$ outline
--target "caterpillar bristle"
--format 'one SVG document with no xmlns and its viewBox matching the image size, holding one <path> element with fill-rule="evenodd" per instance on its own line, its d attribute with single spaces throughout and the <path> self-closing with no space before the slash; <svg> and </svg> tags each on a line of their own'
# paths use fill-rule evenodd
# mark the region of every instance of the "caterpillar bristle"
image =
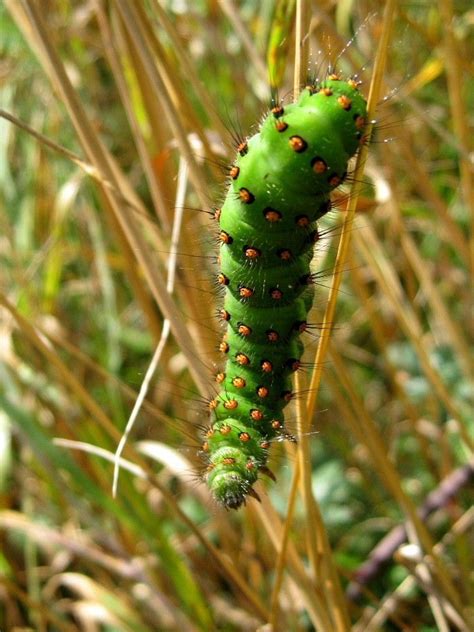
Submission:
<svg viewBox="0 0 474 632">
<path fill-rule="evenodd" d="M 277 481 L 275 474 L 266 466 L 262 466 L 259 469 L 260 473 L 268 477 L 275 482 Z"/>
</svg>

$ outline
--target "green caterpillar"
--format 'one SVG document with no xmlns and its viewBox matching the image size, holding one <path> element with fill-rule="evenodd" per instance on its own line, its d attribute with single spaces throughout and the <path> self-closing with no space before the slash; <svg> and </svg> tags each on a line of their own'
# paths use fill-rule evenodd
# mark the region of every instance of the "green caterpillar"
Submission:
<svg viewBox="0 0 474 632">
<path fill-rule="evenodd" d="M 221 391 L 210 403 L 213 419 L 202 448 L 207 460 L 205 478 L 214 498 L 226 508 L 239 508 L 249 495 L 259 498 L 252 487 L 260 472 L 272 476 L 266 465 L 271 441 L 287 435 L 284 428 L 283 410 L 292 396 L 291 374 L 299 369 L 303 346 L 299 336 L 307 327 L 306 318 L 314 300 L 310 267 L 315 243 L 318 239 L 317 222 L 331 207 L 329 193 L 345 179 L 349 159 L 355 154 L 363 137 L 366 120 L 366 103 L 354 80 L 342 81 L 338 75 L 332 73 L 326 80 L 305 88 L 296 103 L 274 107 L 263 122 L 258 133 L 239 145 L 237 158 L 230 171 L 231 182 L 223 207 L 215 213 L 220 229 L 220 270 L 217 281 L 226 289 L 221 317 L 227 324 L 227 330 L 219 349 L 227 356 L 225 370 L 215 376 Z"/>
</svg>

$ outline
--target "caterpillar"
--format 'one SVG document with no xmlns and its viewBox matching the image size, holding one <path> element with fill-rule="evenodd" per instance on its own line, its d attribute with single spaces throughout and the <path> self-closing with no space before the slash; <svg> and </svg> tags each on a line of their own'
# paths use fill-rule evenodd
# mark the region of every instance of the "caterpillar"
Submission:
<svg viewBox="0 0 474 632">
<path fill-rule="evenodd" d="M 227 327 L 219 348 L 226 358 L 225 367 L 214 376 L 221 390 L 210 403 L 212 422 L 206 433 L 202 449 L 206 461 L 205 478 L 213 497 L 227 509 L 238 509 L 250 495 L 259 498 L 253 487 L 260 473 L 274 477 L 267 466 L 270 445 L 275 438 L 287 436 L 282 412 L 292 397 L 291 375 L 300 368 L 303 346 L 300 336 L 307 328 L 307 316 L 313 301 L 313 283 L 310 267 L 315 244 L 319 239 L 317 221 L 331 209 L 330 193 L 346 178 L 348 162 L 363 141 L 366 122 L 366 103 L 354 79 L 344 80 L 336 73 L 330 73 L 326 79 L 307 85 L 295 103 L 274 106 L 265 118 L 256 134 L 239 144 L 235 161 L 230 169 L 230 184 L 224 203 L 214 214 L 219 226 L 220 245 L 218 283 L 225 288 L 225 297 L 219 315 Z"/>
</svg>

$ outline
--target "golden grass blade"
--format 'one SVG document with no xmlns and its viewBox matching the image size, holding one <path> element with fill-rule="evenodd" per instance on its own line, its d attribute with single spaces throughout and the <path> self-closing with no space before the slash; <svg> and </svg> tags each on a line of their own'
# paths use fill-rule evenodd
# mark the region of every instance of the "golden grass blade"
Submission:
<svg viewBox="0 0 474 632">
<path fill-rule="evenodd" d="M 465 84 L 463 80 L 463 72 L 460 60 L 460 50 L 458 53 L 458 43 L 454 35 L 454 8 L 451 0 L 439 0 L 439 6 L 444 28 L 444 54 L 449 96 L 452 112 L 453 127 L 459 144 L 463 151 L 460 157 L 461 187 L 462 196 L 466 209 L 470 209 L 471 230 L 470 241 L 471 269 L 471 278 L 474 278 L 474 172 L 472 160 L 472 129 L 469 125 L 469 117 L 464 105 L 463 92 Z M 471 156 L 470 161 L 467 157 Z"/>
<path fill-rule="evenodd" d="M 171 64 L 173 60 L 168 59 L 148 23 L 142 5 L 125 1 L 120 6 L 120 28 L 116 29 L 123 59 L 130 59 L 148 116 L 149 126 L 160 140 L 164 134 L 161 130 L 163 116 L 168 120 L 174 143 L 178 145 L 182 159 L 186 159 L 190 179 L 202 210 L 209 207 L 209 199 L 203 167 L 197 159 L 188 129 L 198 134 L 205 155 L 210 156 L 211 151 L 204 131 L 195 119 L 195 115 Z M 207 278 L 200 279 L 201 287 L 197 287 L 193 273 L 188 271 L 188 266 L 184 264 L 182 272 L 184 278 L 176 293 L 185 309 L 186 314 L 192 314 L 195 323 L 206 322 L 212 317 L 212 312 L 202 297 L 204 293 L 212 293 L 213 287 Z M 185 224 L 188 230 L 183 231 L 181 238 L 181 253 L 194 253 L 193 233 L 196 229 L 187 216 Z M 200 344 L 200 349 L 207 356 L 212 356 L 215 348 L 203 338 Z M 205 213 L 197 213 L 197 220 L 208 229 L 208 225 L 204 222 Z M 198 337 L 198 328 L 190 323 L 195 337 Z M 162 109 L 157 113 L 156 103 L 161 103 Z M 180 326 L 173 323 L 173 327 Z M 170 172 L 169 179 L 173 177 Z"/>
<path fill-rule="evenodd" d="M 219 0 L 219 4 L 222 10 L 231 23 L 235 31 L 247 52 L 250 64 L 255 68 L 262 82 L 266 84 L 268 80 L 267 69 L 249 34 L 247 29 L 233 3 L 232 0 Z"/>
<path fill-rule="evenodd" d="M 367 146 L 363 146 L 358 157 L 354 177 L 354 183 L 341 235 L 330 294 L 322 326 L 322 333 L 318 346 L 315 359 L 315 368 L 312 376 L 308 400 L 304 411 L 299 413 L 301 438 L 299 445 L 299 457 L 297 466 L 302 473 L 301 482 L 306 510 L 309 519 L 315 527 L 314 532 L 308 535 L 317 534 L 317 539 L 310 537 L 308 541 L 308 551 L 316 577 L 321 578 L 326 592 L 326 597 L 332 606 L 331 611 L 334 617 L 333 622 L 336 630 L 348 630 L 348 614 L 344 604 L 337 574 L 334 568 L 328 540 L 318 507 L 313 495 L 310 468 L 309 447 L 307 434 L 310 421 L 313 417 L 323 364 L 329 341 L 329 336 L 334 319 L 337 295 L 341 281 L 342 271 L 348 252 L 350 233 L 348 229 L 352 224 L 367 154 Z M 372 120 L 376 105 L 380 98 L 382 80 L 395 7 L 394 3 L 389 0 L 386 5 L 383 21 L 383 29 L 376 58 L 373 77 L 368 100 L 368 121 Z M 372 129 L 369 122 L 368 138 Z M 295 473 L 293 485 L 298 478 Z M 292 520 L 290 514 L 287 519 Z"/>
<path fill-rule="evenodd" d="M 167 77 L 162 77 L 155 63 L 151 53 L 152 48 L 149 42 L 148 34 L 143 26 L 137 6 L 127 0 L 117 0 L 117 6 L 134 47 L 140 52 L 141 59 L 150 81 L 150 85 L 157 98 L 163 101 L 171 130 L 178 144 L 183 157 L 188 164 L 190 179 L 200 200 L 201 206 L 205 209 L 207 201 L 200 172 L 186 134 L 179 119 L 177 108 L 171 97 L 172 86 L 170 82 L 166 83 Z"/>
<path fill-rule="evenodd" d="M 309 4 L 300 0 L 296 0 L 295 35 L 295 48 L 293 76 L 293 101 L 297 100 L 302 86 L 306 79 L 309 54 L 309 39 L 307 35 L 309 32 L 310 17 L 309 10 Z"/>
<path fill-rule="evenodd" d="M 346 212 L 337 254 L 331 290 L 322 326 L 322 332 L 315 359 L 315 369 L 312 376 L 307 406 L 308 410 L 308 420 L 313 418 L 317 395 L 320 383 L 324 359 L 329 341 L 329 337 L 334 320 L 337 296 L 342 278 L 342 273 L 348 252 L 351 234 L 351 229 L 357 204 L 358 197 L 362 187 L 362 176 L 368 152 L 368 143 L 361 146 L 354 172 L 354 181 Z M 370 140 L 376 108 L 382 92 L 382 82 L 387 53 L 390 39 L 390 34 L 395 8 L 395 2 L 388 0 L 386 4 L 382 20 L 382 26 L 383 30 L 380 39 L 375 61 L 373 75 L 368 98 L 368 128 L 365 133 Z"/>
<path fill-rule="evenodd" d="M 147 149 L 135 114 L 133 105 L 126 84 L 124 74 L 120 65 L 119 56 L 115 46 L 113 34 L 110 27 L 101 3 L 98 0 L 95 5 L 105 51 L 114 76 L 115 81 L 135 140 L 140 161 L 143 166 L 149 187 L 154 209 L 156 214 L 159 218 L 165 230 L 169 229 L 169 220 L 165 201 L 155 176 Z"/>
<path fill-rule="evenodd" d="M 410 137 L 402 127 L 396 132 L 401 141 L 397 143 L 397 148 L 399 148 L 403 159 L 407 161 L 407 170 L 411 174 L 416 185 L 422 195 L 432 207 L 442 226 L 440 234 L 447 244 L 452 245 L 460 254 L 465 261 L 469 261 L 469 246 L 463 232 L 451 216 L 448 208 L 445 202 L 430 181 L 430 175 L 423 164 L 418 160 L 413 148 L 410 143 Z"/>
<path fill-rule="evenodd" d="M 310 619 L 317 630 L 331 630 L 333 623 L 325 605 L 323 588 L 320 585 L 309 578 L 306 573 L 303 564 L 293 546 L 290 542 L 286 557 L 288 564 L 287 571 L 294 580 L 300 592 Z M 254 510 L 258 515 L 261 523 L 269 537 L 276 552 L 279 553 L 281 544 L 283 540 L 283 528 L 277 514 L 271 505 L 267 500 L 265 494 L 262 494 L 262 503 L 256 506 Z"/>
<path fill-rule="evenodd" d="M 288 519 L 284 520 L 280 544 L 277 548 L 278 557 L 275 566 L 275 576 L 270 603 L 271 613 L 271 617 L 270 622 L 276 630 L 279 619 L 279 600 L 283 582 L 283 578 L 286 571 L 287 554 L 292 524 Z M 297 484 L 291 486 L 286 515 L 290 517 L 294 515 L 298 489 Z M 300 472 L 298 467 L 295 471 L 295 477 Z"/>
<path fill-rule="evenodd" d="M 21 316 L 4 296 L 0 293 L 0 305 L 12 314 L 24 334 L 30 339 L 32 343 L 47 359 L 49 364 L 53 365 L 57 370 L 65 384 L 71 389 L 75 396 L 93 416 L 110 436 L 117 442 L 120 438 L 120 434 L 111 421 L 90 396 L 86 389 L 81 385 L 72 372 L 68 370 L 66 366 L 62 361 L 41 339 L 26 319 Z M 158 485 L 164 497 L 181 519 L 197 536 L 201 542 L 209 551 L 212 557 L 217 561 L 218 567 L 238 588 L 253 606 L 255 612 L 265 620 L 269 618 L 266 610 L 248 588 L 245 582 L 237 571 L 204 536 L 188 517 L 181 510 L 172 494 L 159 484 L 147 464 L 137 453 L 133 450 L 134 462 L 147 472 L 154 485 Z"/>
<path fill-rule="evenodd" d="M 297 426 L 300 433 L 297 452 L 298 460 L 295 469 L 302 473 L 302 479 L 300 485 L 306 511 L 307 521 L 311 528 L 306 528 L 306 544 L 316 582 L 324 594 L 324 603 L 328 616 L 332 621 L 332 629 L 343 631 L 349 630 L 349 618 L 338 575 L 335 568 L 331 548 L 318 503 L 313 494 L 310 448 L 307 431 L 307 410 L 304 398 L 300 397 L 296 400 Z M 302 376 L 298 373 L 295 377 L 295 392 L 305 392 Z M 293 478 L 296 479 L 296 471 Z"/>
<path fill-rule="evenodd" d="M 51 73 L 55 84 L 63 98 L 82 144 L 95 167 L 104 174 L 105 179 L 116 185 L 116 176 L 110 165 L 110 161 L 101 142 L 96 137 L 71 85 L 64 68 L 52 44 L 49 40 L 43 20 L 34 2 L 25 0 L 25 9 L 44 56 L 44 64 Z M 166 291 L 165 283 L 155 266 L 149 248 L 133 222 L 130 222 L 126 211 L 115 198 L 108 189 L 104 189 L 104 195 L 108 200 L 130 244 L 136 258 L 142 267 L 151 290 L 157 302 L 172 324 L 173 333 L 187 358 L 190 370 L 196 383 L 203 393 L 207 392 L 207 380 L 204 379 L 201 367 L 197 361 L 197 353 L 192 339 L 183 325 L 181 317 L 176 307 Z M 190 158 L 187 150 L 186 159 Z M 13 8 L 12 13 L 17 14 Z"/>
<path fill-rule="evenodd" d="M 407 532 L 411 541 L 431 556 L 437 579 L 441 584 L 446 597 L 450 601 L 460 617 L 463 618 L 462 607 L 459 596 L 454 587 L 451 576 L 445 567 L 443 560 L 434 554 L 432 539 L 424 524 L 419 517 L 413 503 L 403 490 L 400 478 L 394 465 L 387 455 L 383 440 L 375 424 L 366 411 L 360 398 L 352 386 L 350 377 L 340 357 L 333 349 L 330 342 L 329 347 L 331 360 L 336 370 L 340 386 L 347 391 L 348 398 L 355 411 L 354 419 L 356 421 L 351 430 L 361 443 L 367 447 L 380 478 L 403 510 L 407 518 Z"/>
<path fill-rule="evenodd" d="M 12 581 L 4 576 L 0 576 L 0 584 L 8 594 L 14 595 L 23 606 L 29 610 L 36 613 L 36 622 L 44 626 L 49 622 L 57 628 L 61 632 L 76 632 L 77 626 L 64 621 L 57 616 L 48 608 L 36 600 L 30 597 L 28 593 L 19 588 L 16 582 Z"/>
<path fill-rule="evenodd" d="M 452 317 L 442 297 L 430 275 L 427 267 L 421 257 L 413 240 L 401 224 L 400 228 L 401 240 L 401 244 L 406 256 L 419 280 L 424 293 L 432 308 L 433 318 L 439 321 L 439 332 L 456 351 L 457 356 L 466 376 L 472 375 L 474 371 L 474 360 L 469 352 L 469 346 L 467 338 L 457 323 Z"/>
<path fill-rule="evenodd" d="M 108 188 L 123 206 L 129 208 L 148 230 L 154 229 L 147 218 L 145 209 L 134 194 L 128 197 L 131 190 L 128 185 L 120 189 L 111 182 L 104 178 L 103 174 L 94 166 L 76 154 L 61 146 L 37 131 L 10 113 L 0 109 L 0 117 L 6 119 L 38 140 L 42 144 L 76 164 L 86 174 L 95 180 L 101 187 Z M 156 311 L 152 305 L 149 297 L 144 291 L 142 281 L 135 268 L 132 252 L 126 239 L 118 224 L 116 224 L 117 238 L 121 246 L 122 256 L 131 263 L 126 268 L 129 279 L 138 300 L 148 321 L 150 329 L 156 339 L 160 338 L 161 325 L 157 320 Z M 159 234 L 155 232 L 159 254 L 166 250 Z M 117 172 L 118 177 L 123 181 L 123 177 Z"/>
<path fill-rule="evenodd" d="M 139 394 L 137 398 L 116 451 L 112 487 L 112 494 L 114 498 L 117 493 L 118 480 L 121 455 L 149 390 L 151 381 L 155 373 L 168 340 L 171 329 L 169 320 L 165 319 L 163 323 L 162 334 L 154 353 L 140 388 Z M 167 274 L 167 290 L 169 294 L 173 293 L 175 285 L 177 256 L 177 249 L 182 225 L 183 209 L 186 196 L 187 180 L 188 170 L 185 162 L 181 160 L 178 176 L 178 182 L 176 204 L 177 211 L 175 215 L 172 234 L 172 240 L 170 252 L 170 257 Z"/>
<path fill-rule="evenodd" d="M 62 382 L 66 385 L 85 408 L 101 426 L 108 435 L 116 440 L 120 439 L 120 434 L 111 420 L 96 403 L 84 387 L 50 346 L 42 338 L 26 318 L 22 316 L 14 306 L 3 293 L 0 293 L 0 305 L 8 311 L 14 319 L 21 332 L 30 342 L 45 358 L 47 362 L 47 366 L 53 366 L 57 371 Z"/>
<path fill-rule="evenodd" d="M 469 436 L 462 422 L 463 415 L 451 397 L 439 374 L 433 366 L 427 353 L 426 347 L 423 343 L 423 331 L 414 311 L 405 297 L 399 281 L 390 262 L 386 258 L 375 234 L 372 228 L 367 225 L 355 233 L 355 239 L 358 249 L 370 264 L 372 269 L 377 275 L 378 282 L 384 290 L 384 296 L 391 300 L 393 308 L 397 314 L 398 320 L 416 349 L 424 371 L 440 399 L 453 417 L 461 422 L 460 430 L 467 447 L 472 450 L 474 446 L 473 440 Z"/>
<path fill-rule="evenodd" d="M 152 25 L 163 27 L 173 44 L 173 50 L 179 63 L 179 65 L 186 80 L 190 82 L 197 97 L 204 107 L 211 123 L 212 129 L 217 130 L 222 139 L 227 138 L 228 134 L 227 129 L 218 115 L 212 98 L 207 91 L 196 77 L 195 70 L 188 57 L 175 27 L 167 14 L 161 6 L 159 0 L 153 0 L 152 9 L 157 16 L 156 21 L 152 19 Z M 204 134 L 201 138 L 205 139 Z"/>
<path fill-rule="evenodd" d="M 416 581 L 414 575 L 410 575 L 402 581 L 394 592 L 385 596 L 376 610 L 372 608 L 366 608 L 359 620 L 353 627 L 353 632 L 377 632 L 382 629 L 387 620 L 393 617 L 405 596 L 415 589 Z M 453 525 L 448 533 L 444 535 L 443 540 L 435 544 L 434 551 L 436 555 L 441 556 L 449 544 L 458 536 L 472 530 L 474 523 L 474 508 L 471 508 Z M 458 629 L 466 629 L 464 621 L 457 619 L 461 627 Z"/>
</svg>

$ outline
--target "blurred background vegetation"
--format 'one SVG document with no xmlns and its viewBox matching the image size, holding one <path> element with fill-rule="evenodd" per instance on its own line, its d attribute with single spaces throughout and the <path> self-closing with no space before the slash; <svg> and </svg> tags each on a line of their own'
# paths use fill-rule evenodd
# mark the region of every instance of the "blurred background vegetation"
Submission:
<svg viewBox="0 0 474 632">
<path fill-rule="evenodd" d="M 473 212 L 474 12 L 470 2 L 445 0 L 397 3 L 388 46 L 376 127 L 354 220 L 331 341 L 324 358 L 321 389 L 308 414 L 310 454 L 299 469 L 294 445 L 275 444 L 271 464 L 279 480 L 259 488 L 262 504 L 251 501 L 237 513 L 216 508 L 199 479 L 199 432 L 208 422 L 205 403 L 213 391 L 210 375 L 218 359 L 219 326 L 214 316 L 219 297 L 212 282 L 216 249 L 211 213 L 225 193 L 226 169 L 235 149 L 232 136 L 253 133 L 269 105 L 269 72 L 283 100 L 292 100 L 296 24 L 311 55 L 302 69 L 322 73 L 334 61 L 346 75 L 357 73 L 368 93 L 377 45 L 386 24 L 382 3 L 327 0 L 322 2 L 207 0 L 6 0 L 1 5 L 0 120 L 0 629 L 5 631 L 298 630 L 344 630 L 473 630 L 473 331 L 472 274 L 474 258 Z M 319 323 L 326 306 L 348 191 L 342 191 L 336 209 L 321 223 L 325 238 L 315 260 L 315 271 L 321 271 L 312 320 Z M 116 498 L 112 498 L 113 456 L 158 342 L 164 347 L 126 448 Z M 295 471 L 305 474 L 317 501 L 292 493 Z M 314 361 L 319 336 L 306 336 L 308 363 Z M 307 393 L 302 389 L 299 410 L 288 411 L 289 426 L 297 420 Z"/>
</svg>

